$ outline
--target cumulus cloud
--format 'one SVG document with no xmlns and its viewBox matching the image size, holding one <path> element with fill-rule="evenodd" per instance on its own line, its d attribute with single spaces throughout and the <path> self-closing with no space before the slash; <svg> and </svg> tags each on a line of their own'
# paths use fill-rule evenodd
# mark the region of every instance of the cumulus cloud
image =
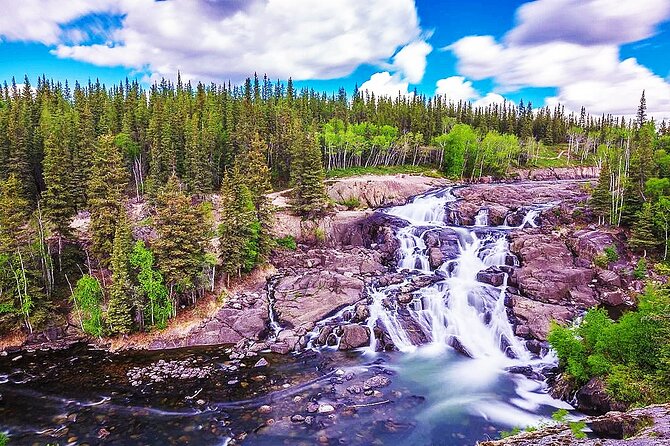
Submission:
<svg viewBox="0 0 670 446">
<path fill-rule="evenodd" d="M 436 84 L 436 94 L 442 96 L 446 99 L 454 102 L 463 101 L 471 101 L 474 107 L 484 107 L 496 103 L 510 102 L 500 94 L 491 92 L 482 97 L 480 93 L 474 88 L 472 82 L 461 76 L 454 76 L 438 80 Z"/>
<path fill-rule="evenodd" d="M 517 11 L 517 25 L 507 36 L 507 42 L 524 45 L 560 41 L 586 45 L 620 44 L 638 41 L 653 35 L 656 25 L 670 16 L 670 2 L 666 0 L 639 0 L 633 1 L 611 0 L 539 0 L 524 4 Z"/>
<path fill-rule="evenodd" d="M 444 96 L 447 99 L 456 102 L 463 100 L 468 101 L 479 97 L 479 94 L 472 85 L 472 82 L 467 80 L 462 76 L 453 76 L 448 78 L 438 80 L 436 84 L 436 94 Z"/>
<path fill-rule="evenodd" d="M 409 95 L 409 83 L 405 81 L 397 74 L 393 75 L 388 72 L 380 72 L 372 75 L 370 79 L 365 82 L 359 87 L 359 91 L 373 93 L 378 97 L 384 96 L 393 98 L 404 95 Z"/>
<path fill-rule="evenodd" d="M 500 42 L 491 36 L 466 36 L 446 48 L 456 54 L 458 72 L 474 80 L 493 79 L 499 91 L 514 91 L 526 87 L 557 87 L 557 95 L 546 100 L 547 106 L 561 102 L 569 110 L 578 111 L 583 105 L 593 114 L 634 115 L 642 91 L 646 89 L 648 113 L 658 119 L 670 118 L 670 84 L 633 58 L 621 60 L 619 44 L 647 37 L 653 33 L 655 25 L 670 15 L 670 2 L 666 0 L 641 0 L 635 3 L 601 0 L 541 0 L 523 5 L 518 11 L 519 23 Z M 579 25 L 558 26 L 566 20 Z M 620 20 L 624 16 L 631 19 L 624 26 Z"/>
<path fill-rule="evenodd" d="M 160 76 L 173 77 L 180 70 L 183 77 L 208 80 L 241 79 L 254 72 L 266 73 L 272 77 L 303 79 L 327 79 L 347 76 L 362 64 L 388 66 L 390 58 L 401 48 L 393 61 L 394 69 L 402 71 L 409 80 L 421 79 L 425 68 L 425 56 L 431 49 L 427 43 L 420 41 L 421 31 L 414 0 L 373 0 L 366 2 L 355 0 L 340 0 L 325 2 L 314 0 L 261 0 L 216 2 L 208 0 L 122 0 L 117 4 L 123 15 L 121 26 L 112 32 L 109 41 L 102 44 L 59 44 L 53 52 L 58 56 L 105 66 L 122 66 Z M 51 36 L 43 42 L 54 42 Z"/>
<path fill-rule="evenodd" d="M 0 38 L 5 40 L 20 41 L 30 41 L 53 45 L 61 41 L 64 35 L 73 31 L 63 31 L 63 26 L 74 20 L 90 14 L 101 13 L 118 13 L 117 1 L 109 0 L 98 0 L 94 1 L 84 0 L 22 0 L 18 2 L 10 0 L 0 0 Z"/>
<path fill-rule="evenodd" d="M 415 84 L 420 83 L 424 76 L 427 64 L 426 58 L 432 50 L 432 46 L 424 41 L 415 41 L 402 48 L 393 58 L 393 66 L 400 71 L 408 82 Z"/>
</svg>

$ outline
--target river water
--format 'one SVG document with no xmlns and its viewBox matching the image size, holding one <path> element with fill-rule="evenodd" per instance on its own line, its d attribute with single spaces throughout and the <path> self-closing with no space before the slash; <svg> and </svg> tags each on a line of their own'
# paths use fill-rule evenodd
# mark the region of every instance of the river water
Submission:
<svg viewBox="0 0 670 446">
<path fill-rule="evenodd" d="M 384 333 L 385 349 L 394 344 L 394 351 L 381 351 L 380 341 L 373 339 L 368 347 L 345 353 L 333 348 L 313 348 L 299 355 L 283 356 L 264 353 L 242 360 L 230 360 L 225 346 L 114 354 L 79 346 L 64 351 L 16 353 L 0 358 L 0 429 L 10 434 L 10 444 L 218 445 L 233 444 L 266 445 L 354 444 L 361 445 L 472 445 L 477 441 L 497 437 L 502 430 L 539 424 L 558 408 L 571 408 L 549 396 L 542 372 L 556 363 L 551 351 L 530 349 L 525 341 L 515 336 L 504 305 L 506 276 L 498 287 L 477 281 L 477 273 L 493 266 L 507 266 L 515 260 L 508 250 L 509 225 L 489 227 L 485 208 L 478 213 L 473 227 L 459 226 L 448 206 L 456 200 L 450 188 L 415 198 L 411 203 L 383 211 L 404 224 L 395 231 L 400 246 L 397 269 L 407 281 L 385 286 L 370 285 L 368 296 L 370 316 L 366 324 L 370 330 Z M 439 268 L 431 269 L 426 242 L 428 235 L 447 231 L 456 244 L 454 252 Z M 431 279 L 426 286 L 413 292 L 410 303 L 399 305 L 396 295 L 409 280 L 425 276 Z M 526 209 L 521 226 L 535 226 L 540 208 Z M 275 321 L 271 330 L 275 335 L 282 329 Z M 324 323 L 336 323 L 342 312 Z M 256 364 L 261 357 L 269 364 Z"/>
</svg>

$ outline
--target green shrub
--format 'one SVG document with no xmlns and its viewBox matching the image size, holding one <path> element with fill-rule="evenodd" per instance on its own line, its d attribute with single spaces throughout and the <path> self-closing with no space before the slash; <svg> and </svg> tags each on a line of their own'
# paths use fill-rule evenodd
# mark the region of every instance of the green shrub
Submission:
<svg viewBox="0 0 670 446">
<path fill-rule="evenodd" d="M 289 235 L 284 237 L 278 238 L 276 240 L 276 244 L 281 247 L 287 249 L 291 250 L 295 250 L 297 249 L 297 245 L 295 240 L 293 236 Z"/>
<path fill-rule="evenodd" d="M 353 210 L 358 209 L 362 207 L 362 204 L 359 198 L 355 197 L 349 197 L 339 202 L 339 204 L 346 206 L 349 210 Z"/>
<path fill-rule="evenodd" d="M 317 241 L 320 243 L 324 242 L 326 237 L 324 229 L 323 229 L 319 227 L 315 227 L 314 231 L 314 235 Z"/>
<path fill-rule="evenodd" d="M 659 274 L 659 275 L 666 276 L 666 277 L 670 276 L 670 264 L 666 262 L 659 262 L 654 265 L 655 272 Z"/>
<path fill-rule="evenodd" d="M 635 279 L 641 280 L 647 277 L 648 271 L 647 266 L 647 262 L 644 258 L 640 258 L 636 265 L 636 266 L 633 271 L 633 275 Z"/>
<path fill-rule="evenodd" d="M 619 260 L 619 256 L 617 250 L 615 246 L 609 246 L 604 249 L 604 253 L 607 258 L 608 262 L 613 263 L 611 262 L 615 262 Z"/>
<path fill-rule="evenodd" d="M 594 265 L 596 266 L 604 269 L 608 267 L 609 261 L 609 260 L 607 256 L 605 253 L 594 256 L 593 261 Z"/>
<path fill-rule="evenodd" d="M 626 312 L 617 322 L 610 319 L 604 309 L 592 309 L 588 311 L 579 325 L 565 328 L 554 323 L 547 338 L 557 354 L 561 365 L 569 377 L 578 385 L 584 384 L 594 377 L 601 377 L 605 380 L 607 392 L 617 400 L 632 404 L 645 404 L 665 401 L 670 393 L 670 317 L 670 299 L 667 289 L 657 289 L 649 285 L 640 299 L 637 311 Z"/>
<path fill-rule="evenodd" d="M 5 446 L 8 444 L 9 438 L 6 433 L 0 432 L 0 446 Z"/>
</svg>

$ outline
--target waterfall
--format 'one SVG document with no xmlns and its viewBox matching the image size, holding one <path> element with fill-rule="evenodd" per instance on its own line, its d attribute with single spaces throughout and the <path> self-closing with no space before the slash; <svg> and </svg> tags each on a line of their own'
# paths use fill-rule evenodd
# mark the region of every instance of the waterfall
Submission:
<svg viewBox="0 0 670 446">
<path fill-rule="evenodd" d="M 488 217 L 489 213 L 488 209 L 483 208 L 479 210 L 475 217 L 475 226 L 479 227 L 483 227 L 488 225 Z"/>
<path fill-rule="evenodd" d="M 404 284 L 369 289 L 370 303 L 370 316 L 366 324 L 372 333 L 376 327 L 382 327 L 395 347 L 400 351 L 409 352 L 426 343 L 432 347 L 441 349 L 450 346 L 471 357 L 492 359 L 498 362 L 508 362 L 512 359 L 530 361 L 530 355 L 522 340 L 515 336 L 504 304 L 507 276 L 503 271 L 503 282 L 499 287 L 477 281 L 478 272 L 505 265 L 510 256 L 506 228 L 488 228 L 488 210 L 480 209 L 475 220 L 475 229 L 446 225 L 445 220 L 448 204 L 457 200 L 449 188 L 442 192 L 418 197 L 409 204 L 388 209 L 386 213 L 404 220 L 409 224 L 395 232 L 400 246 L 398 253 L 398 269 L 407 271 L 408 277 L 415 275 L 437 276 L 434 283 L 414 292 L 411 301 L 406 307 L 398 303 L 394 296 Z M 448 259 L 435 271 L 431 270 L 424 236 L 427 231 L 453 231 L 458 237 L 458 251 L 456 257 Z M 535 221 L 540 212 L 531 210 L 525 215 L 522 226 L 536 226 Z M 377 350 L 377 341 L 373 335 L 370 350 Z"/>
</svg>

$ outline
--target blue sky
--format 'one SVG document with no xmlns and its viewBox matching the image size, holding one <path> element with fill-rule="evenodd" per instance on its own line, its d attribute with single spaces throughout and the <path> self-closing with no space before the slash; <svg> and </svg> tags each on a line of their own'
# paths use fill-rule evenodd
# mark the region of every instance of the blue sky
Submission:
<svg viewBox="0 0 670 446">
<path fill-rule="evenodd" d="M 24 73 L 33 81 L 44 72 L 49 78 L 82 82 L 97 78 L 108 84 L 133 77 L 147 84 L 162 77 L 174 78 L 178 70 L 188 80 L 237 82 L 253 72 L 266 73 L 273 79 L 293 77 L 297 84 L 331 92 L 342 86 L 351 92 L 356 85 L 379 94 L 441 94 L 452 100 L 466 99 L 481 104 L 506 100 L 532 102 L 534 106 L 563 104 L 570 110 L 579 110 L 583 104 L 592 113 L 634 114 L 641 91 L 646 89 L 650 113 L 661 120 L 670 116 L 670 0 L 538 0 L 534 1 L 368 0 L 187 0 L 0 0 L 0 79 L 22 81 Z"/>
</svg>

